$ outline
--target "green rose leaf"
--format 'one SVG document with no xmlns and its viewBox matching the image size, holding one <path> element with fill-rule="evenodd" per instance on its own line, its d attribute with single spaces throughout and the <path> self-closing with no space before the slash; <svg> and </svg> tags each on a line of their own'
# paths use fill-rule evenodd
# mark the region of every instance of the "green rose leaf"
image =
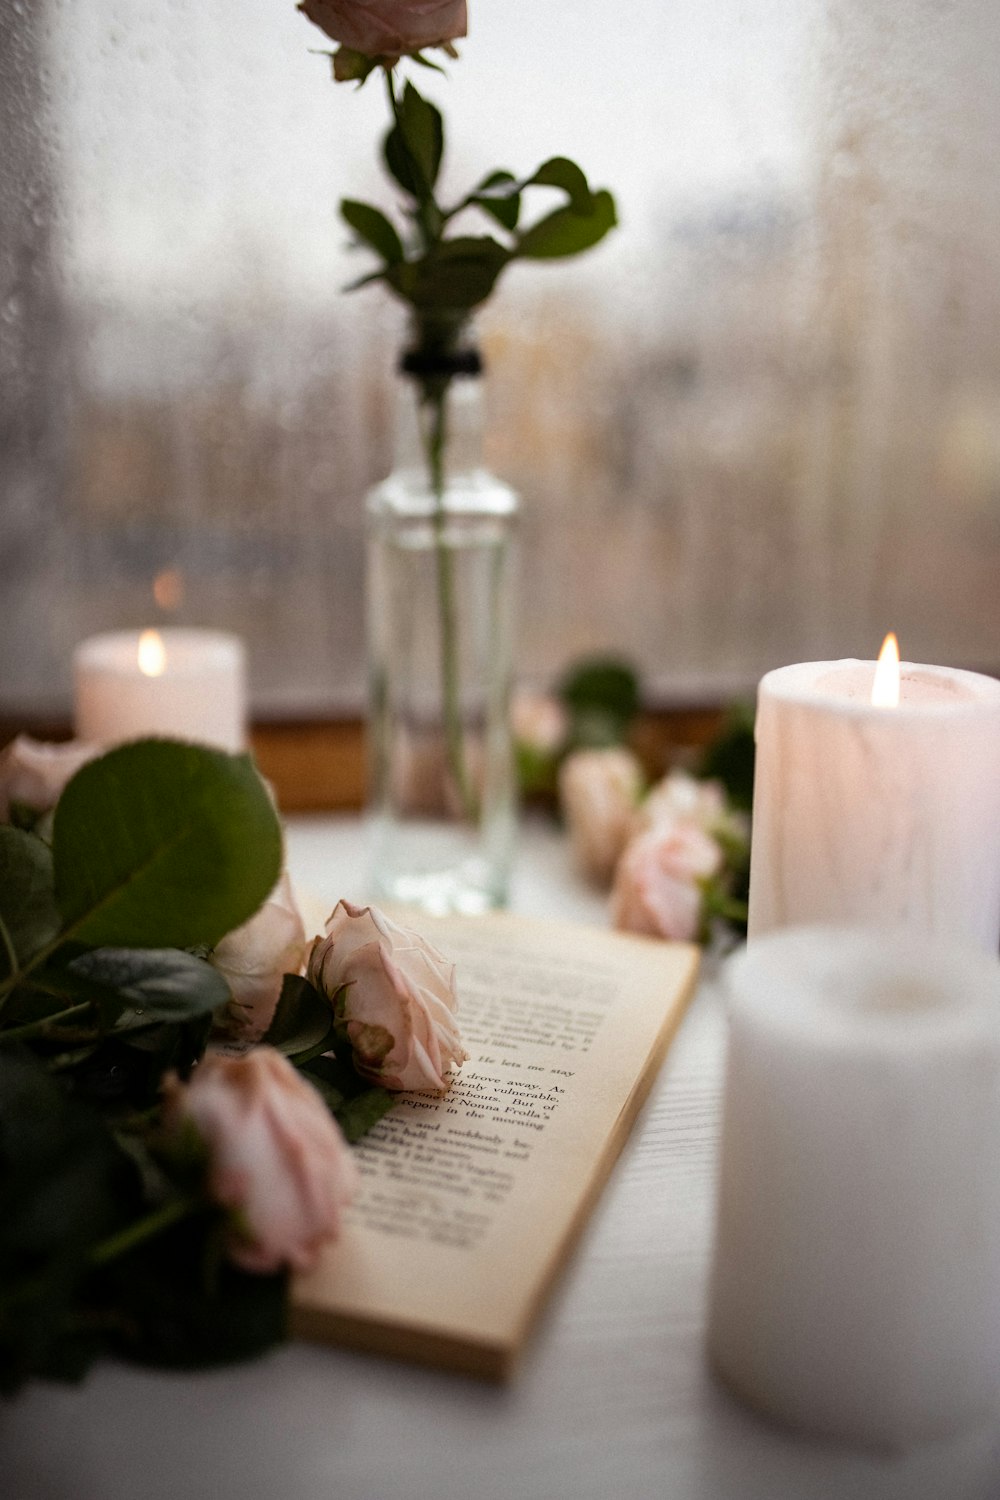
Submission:
<svg viewBox="0 0 1000 1500">
<path fill-rule="evenodd" d="M 551 796 L 556 792 L 559 755 L 519 742 L 515 748 L 517 783 L 523 795 L 531 797 Z"/>
<path fill-rule="evenodd" d="M 299 1064 L 329 1049 L 333 1045 L 334 1011 L 329 1001 L 316 990 L 303 976 L 287 974 L 284 978 L 282 989 L 271 1025 L 263 1042 L 274 1047 Z"/>
<path fill-rule="evenodd" d="M 640 698 L 638 678 L 633 668 L 625 662 L 612 658 L 595 657 L 582 660 L 570 670 L 559 686 L 559 696 L 572 712 L 579 713 L 590 711 L 602 712 L 626 723 L 638 712 Z"/>
<path fill-rule="evenodd" d="M 389 264 L 401 261 L 404 255 L 403 245 L 395 228 L 387 217 L 374 206 L 358 201 L 345 199 L 341 201 L 340 208 L 341 215 L 357 236 L 369 246 Z"/>
<path fill-rule="evenodd" d="M 378 60 L 341 45 L 335 54 L 328 54 L 331 58 L 333 74 L 335 82 L 356 81 L 360 86 L 379 65 Z"/>
<path fill-rule="evenodd" d="M 390 174 L 404 191 L 415 198 L 420 194 L 419 175 L 407 149 L 401 132 L 398 127 L 393 127 L 386 135 L 383 148 L 383 153 L 386 166 Z"/>
<path fill-rule="evenodd" d="M 67 966 L 67 973 L 74 979 L 82 982 L 93 997 L 103 1018 L 114 1022 L 116 1031 L 134 1030 L 154 1023 L 182 1021 L 211 1012 L 226 1003 L 231 995 L 224 977 L 207 962 L 184 951 L 175 949 L 100 948 L 75 958 Z"/>
<path fill-rule="evenodd" d="M 755 758 L 754 721 L 755 712 L 753 703 L 737 703 L 729 711 L 720 734 L 707 748 L 697 769 L 697 776 L 721 781 L 730 800 L 736 808 L 749 812 L 752 808 Z"/>
<path fill-rule="evenodd" d="M 39 823 L 45 815 L 26 803 L 11 800 L 8 807 L 8 823 L 16 829 L 30 832 L 37 832 Z"/>
<path fill-rule="evenodd" d="M 521 186 L 511 172 L 498 170 L 485 178 L 474 191 L 469 200 L 491 216 L 504 228 L 512 231 L 516 228 L 519 217 L 521 204 Z"/>
<path fill-rule="evenodd" d="M 78 1298 L 89 1268 L 88 1254 L 93 1244 L 119 1227 L 137 1208 L 135 1175 L 98 1115 L 63 1092 L 42 1064 L 26 1052 L 0 1054 L 0 1271 L 0 1393 L 13 1391 L 28 1378 L 37 1376 L 78 1377 L 96 1351 L 83 1334 Z"/>
<path fill-rule="evenodd" d="M 0 824 L 0 919 L 19 962 L 24 963 L 50 941 L 59 930 L 60 922 L 53 889 L 54 880 L 52 853 L 42 840 L 27 832 Z M 0 946 L 0 977 L 12 972 L 5 940 Z"/>
<path fill-rule="evenodd" d="M 407 82 L 400 107 L 400 122 L 406 147 L 411 157 L 416 163 L 428 188 L 434 188 L 443 155 L 444 137 L 443 119 L 437 108 L 429 101 L 422 97 L 412 83 Z"/>
<path fill-rule="evenodd" d="M 174 741 L 146 740 L 120 747 L 84 766 L 67 785 L 57 806 L 52 837 L 56 896 L 68 937 L 92 947 L 210 947 L 257 911 L 279 877 L 282 859 L 281 827 L 267 790 L 249 756 L 238 756 Z"/>
<path fill-rule="evenodd" d="M 596 245 L 617 223 L 616 211 L 612 195 L 604 189 L 591 195 L 591 206 L 588 212 L 577 212 L 571 205 L 558 209 L 536 223 L 519 237 L 516 252 L 519 257 L 537 259 L 561 258 L 578 254 Z"/>
<path fill-rule="evenodd" d="M 501 271 L 511 258 L 510 252 L 491 237 L 461 237 L 441 242 L 421 260 L 390 268 L 385 278 L 402 298 L 421 310 L 450 310 L 475 307 L 488 297 Z"/>
<path fill-rule="evenodd" d="M 208 1211 L 188 1218 L 112 1264 L 104 1273 L 114 1305 L 121 1310 L 113 1348 L 144 1363 L 185 1370 L 215 1366 L 253 1357 L 287 1337 L 288 1278 L 285 1272 L 272 1275 L 243 1272 L 227 1262 L 223 1250 L 223 1222 L 219 1213 Z"/>
<path fill-rule="evenodd" d="M 378 1086 L 368 1086 L 363 1091 L 344 1102 L 337 1114 L 338 1121 L 348 1142 L 353 1145 L 372 1129 L 394 1104 L 395 1098 L 391 1092 Z"/>
<path fill-rule="evenodd" d="M 411 61 L 429 70 L 431 70 L 445 77 L 445 69 L 421 52 L 413 52 L 408 54 Z"/>
<path fill-rule="evenodd" d="M 443 154 L 444 130 L 441 114 L 433 104 L 423 98 L 412 84 L 408 82 L 399 105 L 398 122 L 388 134 L 384 144 L 385 161 L 390 173 L 410 196 L 419 197 L 431 192 L 437 179 Z"/>
<path fill-rule="evenodd" d="M 371 1129 L 395 1103 L 395 1096 L 388 1090 L 371 1084 L 359 1076 L 349 1062 L 336 1057 L 324 1055 L 315 1057 L 301 1069 L 317 1089 L 341 1127 L 347 1140 L 353 1144 Z"/>
<path fill-rule="evenodd" d="M 555 157 L 545 161 L 524 185 L 538 185 L 559 188 L 567 194 L 574 213 L 586 215 L 591 212 L 594 197 L 582 169 L 570 159 L 563 157 Z"/>
</svg>

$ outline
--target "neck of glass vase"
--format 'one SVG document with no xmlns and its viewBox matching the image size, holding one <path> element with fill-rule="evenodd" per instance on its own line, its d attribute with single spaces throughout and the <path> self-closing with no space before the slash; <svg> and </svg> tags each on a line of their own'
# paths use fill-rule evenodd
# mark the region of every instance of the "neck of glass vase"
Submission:
<svg viewBox="0 0 1000 1500">
<path fill-rule="evenodd" d="M 456 476 L 470 474 L 482 467 L 482 361 L 474 335 L 467 322 L 422 320 L 411 329 L 411 337 L 399 363 L 396 428 L 396 468 L 420 472 L 428 488 L 433 491 Z"/>
</svg>

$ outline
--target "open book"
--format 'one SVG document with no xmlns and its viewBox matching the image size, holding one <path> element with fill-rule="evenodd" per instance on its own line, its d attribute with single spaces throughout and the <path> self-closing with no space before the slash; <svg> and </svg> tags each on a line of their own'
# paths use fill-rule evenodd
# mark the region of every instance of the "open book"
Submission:
<svg viewBox="0 0 1000 1500">
<path fill-rule="evenodd" d="M 692 991 L 699 961 L 696 947 L 499 914 L 474 918 L 405 918 L 456 963 L 462 1036 L 470 1055 L 447 1096 L 405 1095 L 357 1148 L 363 1183 L 338 1242 L 327 1249 L 317 1269 L 295 1282 L 292 1329 L 300 1336 L 337 1342 L 495 1378 L 509 1374 L 540 1306 L 604 1182 L 663 1058 Z"/>
</svg>

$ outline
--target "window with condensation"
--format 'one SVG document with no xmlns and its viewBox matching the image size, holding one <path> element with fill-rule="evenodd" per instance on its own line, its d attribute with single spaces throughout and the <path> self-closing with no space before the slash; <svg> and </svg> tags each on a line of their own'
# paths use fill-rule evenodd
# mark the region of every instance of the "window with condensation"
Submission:
<svg viewBox="0 0 1000 1500">
<path fill-rule="evenodd" d="M 990 0 L 656 1 L 470 0 L 470 36 L 445 78 L 422 72 L 420 84 L 446 111 L 447 181 L 458 191 L 496 165 L 524 173 L 552 154 L 570 154 L 618 197 L 621 229 L 580 262 L 514 267 L 480 324 L 490 370 L 489 460 L 525 497 L 520 672 L 538 684 L 587 651 L 610 650 L 632 657 L 659 702 L 719 698 L 749 688 L 766 668 L 799 659 L 872 654 L 890 626 L 910 659 L 994 669 L 1000 664 L 1000 138 L 1000 9 Z M 248 640 L 255 711 L 261 718 L 353 712 L 363 706 L 363 492 L 389 468 L 392 372 L 402 319 L 378 289 L 343 294 L 365 259 L 350 251 L 335 209 L 341 195 L 391 200 L 375 164 L 386 108 L 377 78 L 360 91 L 332 84 L 322 36 L 285 0 L 248 0 L 235 9 L 186 0 L 8 0 L 0 23 L 0 713 L 55 714 L 68 708 L 72 645 L 95 630 L 175 621 L 234 629 Z"/>
</svg>

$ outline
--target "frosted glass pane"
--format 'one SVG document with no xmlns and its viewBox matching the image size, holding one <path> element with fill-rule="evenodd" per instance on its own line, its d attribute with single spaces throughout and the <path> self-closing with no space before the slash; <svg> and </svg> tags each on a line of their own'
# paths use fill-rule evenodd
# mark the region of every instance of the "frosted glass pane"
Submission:
<svg viewBox="0 0 1000 1500">
<path fill-rule="evenodd" d="M 986 0 L 695 4 L 636 0 L 627 11 L 586 0 L 471 0 L 472 33 L 447 81 L 421 75 L 452 130 L 447 179 L 457 188 L 496 164 L 524 170 L 555 151 L 574 155 L 619 197 L 621 231 L 579 264 L 515 268 L 482 324 L 491 368 L 491 461 L 525 494 L 528 538 L 520 658 L 524 675 L 544 680 L 581 651 L 612 648 L 632 655 L 665 699 L 728 693 L 787 660 L 873 652 L 891 625 L 909 658 L 995 668 L 1000 662 L 1000 345 L 999 9 Z M 401 319 L 377 291 L 344 297 L 339 288 L 360 268 L 334 211 L 341 194 L 391 200 L 373 165 L 385 104 L 376 79 L 358 94 L 331 84 L 321 36 L 284 0 L 245 0 L 236 12 L 187 0 L 13 0 L 0 15 L 0 710 L 59 711 L 68 701 L 71 644 L 92 630 L 172 619 L 236 629 L 247 637 L 258 712 L 322 713 L 362 703 L 361 496 L 388 465 L 391 370 Z"/>
</svg>

